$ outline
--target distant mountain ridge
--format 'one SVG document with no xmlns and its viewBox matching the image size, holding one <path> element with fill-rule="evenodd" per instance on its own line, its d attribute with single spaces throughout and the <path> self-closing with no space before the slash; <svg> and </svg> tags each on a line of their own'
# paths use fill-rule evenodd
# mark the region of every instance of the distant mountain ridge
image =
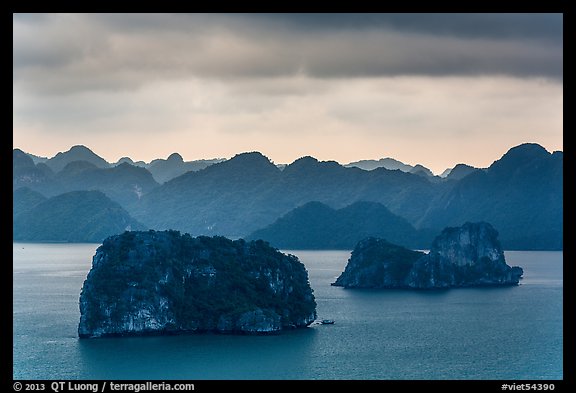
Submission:
<svg viewBox="0 0 576 393">
<path fill-rule="evenodd" d="M 471 166 L 464 164 L 457 164 L 455 167 L 450 169 L 446 174 L 444 177 L 447 179 L 454 180 L 459 180 L 481 169 L 475 168 Z"/>
<path fill-rule="evenodd" d="M 497 160 L 486 170 L 476 171 L 453 183 L 453 186 L 438 194 L 428 210 L 415 225 L 426 227 L 459 226 L 464 218 L 471 221 L 488 221 L 500 232 L 501 241 L 508 249 L 563 249 L 563 152 L 550 153 L 539 145 L 530 143 L 517 146 L 509 150 L 501 159 Z"/>
<path fill-rule="evenodd" d="M 49 159 L 44 163 L 55 173 L 60 171 L 68 164 L 74 161 L 83 161 L 91 163 L 100 168 L 107 168 L 111 166 L 109 163 L 86 147 L 81 145 L 75 145 L 66 152 L 62 152 L 58 153 L 53 157 Z"/>
<path fill-rule="evenodd" d="M 33 164 L 37 164 L 44 163 L 55 173 L 62 171 L 68 164 L 79 161 L 91 163 L 96 167 L 102 169 L 114 167 L 126 163 L 135 166 L 147 169 L 158 183 L 163 183 L 171 179 L 181 175 L 189 171 L 197 171 L 205 168 L 215 163 L 226 160 L 221 158 L 184 161 L 181 155 L 177 153 L 173 153 L 166 159 L 155 159 L 148 163 L 141 161 L 134 162 L 130 157 L 123 157 L 115 163 L 110 163 L 85 146 L 81 145 L 75 145 L 65 152 L 60 152 L 51 158 L 40 157 L 30 153 L 26 153 L 19 149 L 13 149 L 31 158 Z"/>
<path fill-rule="evenodd" d="M 14 215 L 13 222 L 13 239 L 29 241 L 87 242 L 100 242 L 110 235 L 119 234 L 127 230 L 143 230 L 147 228 L 132 218 L 120 205 L 114 202 L 98 191 L 78 191 L 66 193 L 44 200 L 34 195 L 32 191 L 24 189 L 14 191 L 14 199 L 21 202 L 24 194 L 28 200 L 36 197 L 36 201 L 30 202 L 27 208 L 20 208 L 19 213 Z"/>
<path fill-rule="evenodd" d="M 219 162 L 224 161 L 224 159 L 194 160 L 196 161 L 185 162 L 180 154 L 176 153 L 172 153 L 166 160 L 158 159 L 151 161 L 150 164 L 145 166 L 159 183 L 163 183 L 190 171 L 197 171 Z"/>
<path fill-rule="evenodd" d="M 383 168 L 391 170 L 400 170 L 404 172 L 410 172 L 414 167 L 410 165 L 389 157 L 388 157 L 377 160 L 362 160 L 354 162 L 349 163 L 344 165 L 346 167 L 357 167 L 364 170 L 373 170 L 377 168 Z"/>
<path fill-rule="evenodd" d="M 385 238 L 392 242 L 406 247 L 421 248 L 427 247 L 431 241 L 433 234 L 426 231 L 418 231 L 407 221 L 403 218 L 393 214 L 381 203 L 360 201 L 337 210 L 319 202 L 309 202 L 292 210 L 277 220 L 272 224 L 249 235 L 246 240 L 264 239 L 277 248 L 290 249 L 352 249 L 358 241 L 370 236 Z"/>
<path fill-rule="evenodd" d="M 260 152 L 242 153 L 228 160 L 213 164 L 199 171 L 189 171 L 162 184 L 155 182 L 149 170 L 132 165 L 127 158 L 117 167 L 99 168 L 93 163 L 69 162 L 56 173 L 45 163 L 36 163 L 18 148 L 13 151 L 13 191 L 25 186 L 47 198 L 75 190 L 99 190 L 118 203 L 133 217 L 148 227 L 156 230 L 173 229 L 196 235 L 222 235 L 234 238 L 243 237 L 268 226 L 297 207 L 316 201 L 335 211 L 361 201 L 379 203 L 393 214 L 404 219 L 417 230 L 439 230 L 447 226 L 458 226 L 467 221 L 488 221 L 499 231 L 502 244 L 507 249 L 563 249 L 563 152 L 550 153 L 539 145 L 527 143 L 514 147 L 488 168 L 480 169 L 458 164 L 445 178 L 427 175 L 424 170 L 417 174 L 379 168 L 367 171 L 356 167 L 345 167 L 334 161 L 321 161 L 309 156 L 300 158 L 280 169 Z M 171 155 L 167 161 L 180 162 L 181 156 Z"/>
</svg>

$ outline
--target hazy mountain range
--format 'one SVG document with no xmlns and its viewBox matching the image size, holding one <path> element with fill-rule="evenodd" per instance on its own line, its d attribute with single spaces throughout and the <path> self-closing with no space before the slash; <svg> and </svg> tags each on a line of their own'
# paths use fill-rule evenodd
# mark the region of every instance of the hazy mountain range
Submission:
<svg viewBox="0 0 576 393">
<path fill-rule="evenodd" d="M 146 168 L 150 173 L 156 182 L 161 183 L 183 174 L 189 171 L 196 171 L 218 162 L 224 161 L 224 159 L 206 159 L 190 161 L 184 161 L 181 155 L 177 153 L 173 153 L 166 159 L 155 159 L 148 163 L 141 161 L 134 162 L 130 157 L 123 157 L 115 163 L 109 163 L 86 147 L 81 145 L 77 145 L 65 152 L 57 153 L 54 157 L 50 158 L 40 157 L 29 153 L 25 153 L 18 149 L 14 149 L 14 161 L 18 160 L 18 167 L 40 164 L 46 164 L 39 167 L 48 167 L 52 173 L 57 173 L 63 170 L 68 164 L 80 161 L 90 163 L 93 167 L 102 169 L 114 167 L 119 165 L 125 163 L 138 167 Z M 22 153 L 32 160 L 31 161 L 24 159 Z"/>
<path fill-rule="evenodd" d="M 366 170 L 373 170 L 379 168 L 383 168 L 391 170 L 398 170 L 409 173 L 416 174 L 427 177 L 448 178 L 453 171 L 458 173 L 459 178 L 463 177 L 462 174 L 466 173 L 467 175 L 470 171 L 478 169 L 465 164 L 459 164 L 452 168 L 448 168 L 439 175 L 438 176 L 434 175 L 432 171 L 421 164 L 417 164 L 414 166 L 407 164 L 389 157 L 376 160 L 362 160 L 343 165 L 346 167 L 355 167 Z"/>
<path fill-rule="evenodd" d="M 379 168 L 383 168 L 391 170 L 400 170 L 404 172 L 411 172 L 414 166 L 407 164 L 405 164 L 399 161 L 389 157 L 388 157 L 377 160 L 363 160 L 349 163 L 344 165 L 346 167 L 357 167 L 361 169 L 368 170 L 373 170 Z"/>
<path fill-rule="evenodd" d="M 127 230 L 143 230 L 147 228 L 135 220 L 117 203 L 111 200 L 99 191 L 75 191 L 66 193 L 50 198 L 44 198 L 25 187 L 14 191 L 14 201 L 20 201 L 19 212 L 14 214 L 13 235 L 13 240 L 38 241 L 100 242 L 112 234 L 121 233 Z M 23 208 L 24 203 L 29 205 Z"/>
<path fill-rule="evenodd" d="M 283 216 L 270 225 L 247 236 L 246 240 L 265 239 L 277 248 L 288 249 L 352 249 L 359 241 L 371 236 L 378 236 L 400 245 L 413 248 L 427 248 L 434 238 L 434 233 L 428 230 L 417 230 L 405 219 L 390 212 L 384 205 L 374 202 L 357 202 L 337 210 L 319 202 L 308 202 Z"/>
<path fill-rule="evenodd" d="M 176 153 L 163 160 L 155 160 L 150 163 L 134 162 L 126 157 L 113 164 L 107 162 L 85 147 L 76 146 L 49 159 L 30 155 L 15 148 L 13 155 L 14 228 L 18 228 L 24 216 L 28 227 L 36 225 L 23 200 L 39 201 L 75 191 L 99 191 L 141 225 L 153 229 L 175 229 L 195 235 L 223 235 L 231 237 L 261 236 L 278 247 L 307 248 L 346 248 L 359 233 L 381 237 L 404 236 L 403 240 L 389 239 L 408 246 L 417 246 L 427 235 L 448 226 L 456 226 L 468 221 L 488 221 L 499 231 L 505 249 L 563 249 L 563 152 L 550 153 L 537 144 L 523 144 L 513 148 L 487 168 L 481 169 L 461 164 L 437 177 L 420 164 L 412 167 L 392 159 L 359 161 L 345 166 L 333 161 L 321 162 L 312 157 L 304 157 L 280 168 L 259 152 L 242 153 L 228 160 L 215 159 L 186 162 Z M 55 210 L 48 210 L 42 220 L 56 220 L 55 214 Z M 69 202 L 74 207 L 77 197 Z"/>
</svg>

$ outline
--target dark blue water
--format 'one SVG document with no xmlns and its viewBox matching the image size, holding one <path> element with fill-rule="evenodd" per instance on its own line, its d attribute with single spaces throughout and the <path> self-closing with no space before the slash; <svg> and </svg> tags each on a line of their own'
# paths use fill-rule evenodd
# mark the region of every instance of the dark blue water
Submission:
<svg viewBox="0 0 576 393">
<path fill-rule="evenodd" d="M 207 335 L 81 340 L 77 338 L 79 293 L 97 244 L 14 244 L 13 273 L 14 292 L 13 325 L 13 362 L 15 379 L 392 379 L 563 379 L 562 252 L 506 252 L 507 263 L 524 267 L 525 277 L 518 287 L 483 289 L 463 289 L 435 292 L 418 292 L 395 290 L 348 290 L 330 285 L 344 268 L 350 253 L 341 251 L 292 251 L 307 267 L 318 305 L 319 318 L 335 319 L 335 325 L 317 325 L 272 336 L 251 336 Z"/>
</svg>

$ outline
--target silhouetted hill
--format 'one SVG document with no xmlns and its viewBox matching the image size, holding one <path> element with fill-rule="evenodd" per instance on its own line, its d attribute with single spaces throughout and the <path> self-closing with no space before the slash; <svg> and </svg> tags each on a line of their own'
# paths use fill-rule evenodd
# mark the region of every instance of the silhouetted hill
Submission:
<svg viewBox="0 0 576 393">
<path fill-rule="evenodd" d="M 254 232 L 248 236 L 247 240 L 264 239 L 277 248 L 290 249 L 352 249 L 358 241 L 371 236 L 385 238 L 397 244 L 415 248 L 425 248 L 430 244 L 433 233 L 420 233 L 409 223 L 405 219 L 393 214 L 381 204 L 374 202 L 357 202 L 344 208 L 336 210 L 320 202 L 310 202 L 291 211 L 268 226 Z"/>
<path fill-rule="evenodd" d="M 35 167 L 35 164 L 31 157 L 29 157 L 26 153 L 19 149 L 13 149 L 13 169 L 16 169 L 30 167 Z"/>
<path fill-rule="evenodd" d="M 197 160 L 193 161 L 185 162 L 180 154 L 176 153 L 172 153 L 166 160 L 160 159 L 153 160 L 147 167 L 147 168 L 152 174 L 155 180 L 160 183 L 163 183 L 190 171 L 197 171 L 224 160 L 222 159 Z"/>
<path fill-rule="evenodd" d="M 149 165 L 145 162 L 140 160 L 141 161 L 134 161 L 129 157 L 122 157 L 115 163 L 111 164 L 112 166 L 116 166 L 125 163 L 136 166 L 146 168 L 148 169 Z"/>
<path fill-rule="evenodd" d="M 135 165 L 135 162 L 129 157 L 122 157 L 113 165 L 119 165 L 123 163 L 127 163 L 131 165 Z"/>
<path fill-rule="evenodd" d="M 363 160 L 354 162 L 344 165 L 346 167 L 357 167 L 364 170 L 372 170 L 378 168 L 384 168 L 390 170 L 400 170 L 404 172 L 410 172 L 414 168 L 412 165 L 406 164 L 392 158 L 387 157 L 377 160 Z"/>
<path fill-rule="evenodd" d="M 100 242 L 110 235 L 119 234 L 127 230 L 142 230 L 146 228 L 134 219 L 118 204 L 114 202 L 99 191 L 75 191 L 50 198 L 39 203 L 30 209 L 15 215 L 13 225 L 13 239 L 25 241 L 54 241 L 77 242 Z M 24 193 L 31 197 L 28 191 L 19 192 L 18 198 Z"/>
<path fill-rule="evenodd" d="M 410 171 L 410 173 L 426 177 L 434 177 L 434 176 L 433 172 L 429 169 L 420 164 L 416 164 Z"/>
<path fill-rule="evenodd" d="M 449 180 L 459 180 L 480 169 L 464 164 L 458 164 L 453 168 L 451 169 L 449 173 L 444 177 Z"/>
<path fill-rule="evenodd" d="M 13 190 L 15 190 L 22 187 L 39 188 L 45 187 L 50 181 L 51 171 L 44 169 L 45 165 L 41 164 L 36 165 L 32 159 L 26 153 L 19 149 L 13 149 Z"/>
<path fill-rule="evenodd" d="M 44 163 L 49 159 L 47 157 L 43 157 L 28 153 L 25 153 L 32 159 L 35 164 Z"/>
<path fill-rule="evenodd" d="M 62 170 L 68 163 L 75 161 L 85 161 L 93 164 L 99 168 L 106 168 L 111 167 L 109 163 L 86 147 L 81 145 L 76 145 L 66 152 L 61 152 L 44 162 L 56 173 Z"/>
</svg>

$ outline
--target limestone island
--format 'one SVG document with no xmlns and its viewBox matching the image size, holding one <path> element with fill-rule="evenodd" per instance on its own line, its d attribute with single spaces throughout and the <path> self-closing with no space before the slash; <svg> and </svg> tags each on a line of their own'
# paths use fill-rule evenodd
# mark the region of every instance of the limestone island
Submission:
<svg viewBox="0 0 576 393">
<path fill-rule="evenodd" d="M 316 319 L 316 304 L 305 267 L 296 256 L 283 254 L 263 241 L 232 240 L 222 237 L 195 237 L 175 231 L 148 231 L 144 232 L 128 232 L 106 238 L 94 255 L 91 269 L 84 283 L 80 297 L 80 318 L 78 333 L 80 338 L 158 334 L 198 333 L 202 332 L 260 334 L 274 333 L 287 329 L 306 327 Z"/>
<path fill-rule="evenodd" d="M 462 287 L 497 286 L 506 286 L 517 285 L 523 273 L 522 267 L 510 267 L 506 262 L 502 248 L 497 238 L 499 233 L 488 223 L 480 222 L 478 223 L 467 223 L 460 227 L 451 227 L 444 229 L 440 235 L 435 238 L 428 254 L 411 250 L 390 243 L 385 240 L 371 237 L 360 241 L 355 247 L 344 271 L 332 285 L 348 288 L 386 288 L 431 289 Z"/>
</svg>

